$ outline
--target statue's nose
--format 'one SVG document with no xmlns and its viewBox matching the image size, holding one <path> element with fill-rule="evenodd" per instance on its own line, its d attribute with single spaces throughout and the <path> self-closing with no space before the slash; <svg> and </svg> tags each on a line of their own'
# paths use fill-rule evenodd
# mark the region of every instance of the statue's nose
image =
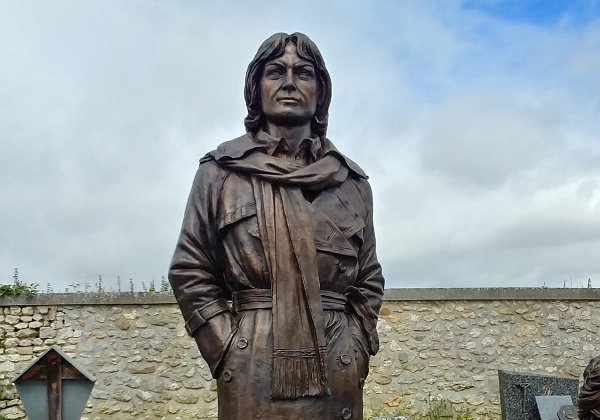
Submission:
<svg viewBox="0 0 600 420">
<path fill-rule="evenodd" d="M 296 89 L 296 86 L 293 72 L 291 71 L 287 71 L 285 75 L 285 80 L 284 78 L 282 89 L 290 91 Z"/>
<path fill-rule="evenodd" d="M 292 91 L 296 89 L 295 83 L 291 81 L 287 82 L 285 82 L 282 87 L 282 89 L 288 91 Z"/>
</svg>

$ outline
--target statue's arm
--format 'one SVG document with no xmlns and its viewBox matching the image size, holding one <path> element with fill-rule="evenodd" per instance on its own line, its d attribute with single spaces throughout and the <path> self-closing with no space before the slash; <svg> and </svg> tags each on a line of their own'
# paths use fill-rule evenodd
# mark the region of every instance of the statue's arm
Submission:
<svg viewBox="0 0 600 420">
<path fill-rule="evenodd" d="M 348 294 L 349 302 L 367 336 L 369 353 L 373 355 L 377 353 L 379 346 L 379 342 L 376 328 L 378 315 L 382 304 L 384 281 L 381 266 L 378 261 L 376 251 L 376 243 L 373 222 L 373 202 L 371 189 L 367 181 L 360 181 L 359 188 L 365 207 L 365 225 L 363 236 L 363 243 L 359 250 L 358 257 L 359 270 L 356 282 Z"/>
<path fill-rule="evenodd" d="M 169 270 L 169 279 L 186 324 L 187 333 L 195 338 L 202 356 L 207 362 L 214 377 L 218 377 L 218 372 L 232 329 L 232 316 L 226 302 L 227 294 L 216 255 L 217 243 L 215 216 L 215 209 L 219 194 L 221 180 L 217 169 L 208 162 L 200 166 L 195 178 L 186 208 L 180 234 Z"/>
</svg>

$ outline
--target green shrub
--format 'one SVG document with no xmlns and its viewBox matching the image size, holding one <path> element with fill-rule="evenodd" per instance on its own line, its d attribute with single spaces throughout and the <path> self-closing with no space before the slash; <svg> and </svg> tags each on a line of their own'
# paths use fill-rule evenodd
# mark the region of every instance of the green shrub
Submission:
<svg viewBox="0 0 600 420">
<path fill-rule="evenodd" d="M 38 289 L 37 291 L 38 285 L 36 284 L 28 284 L 19 282 L 12 285 L 4 284 L 0 285 L 0 296 L 32 296 L 38 293 Z"/>
</svg>

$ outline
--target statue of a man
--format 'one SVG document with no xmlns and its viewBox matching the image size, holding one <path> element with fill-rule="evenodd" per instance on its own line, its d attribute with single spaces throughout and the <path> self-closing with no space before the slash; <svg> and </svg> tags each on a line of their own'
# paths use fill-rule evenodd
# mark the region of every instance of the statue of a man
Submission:
<svg viewBox="0 0 600 420">
<path fill-rule="evenodd" d="M 277 33 L 263 43 L 246 71 L 245 94 L 248 114 L 245 120 L 246 134 L 222 144 L 201 159 L 188 202 L 178 243 L 171 263 L 169 278 L 189 332 L 217 380 L 219 420 L 245 419 L 362 419 L 362 385 L 368 373 L 369 357 L 378 351 L 377 318 L 382 300 L 384 281 L 376 255 L 372 213 L 372 196 L 365 172 L 325 138 L 332 84 L 319 49 L 306 35 Z"/>
<path fill-rule="evenodd" d="M 596 357 L 591 359 L 584 371 L 583 376 L 583 383 L 580 389 L 577 402 L 578 410 L 578 415 L 580 420 L 600 420 L 600 357 Z"/>
</svg>

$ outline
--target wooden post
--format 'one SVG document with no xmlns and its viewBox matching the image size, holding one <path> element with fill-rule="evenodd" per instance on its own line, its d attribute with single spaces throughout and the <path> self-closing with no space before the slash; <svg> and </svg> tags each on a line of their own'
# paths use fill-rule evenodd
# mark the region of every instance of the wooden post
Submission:
<svg viewBox="0 0 600 420">
<path fill-rule="evenodd" d="M 49 416 L 49 420 L 62 420 L 62 386 L 61 363 L 61 356 L 56 352 L 49 352 L 46 357 L 47 371 L 47 387 Z"/>
</svg>

